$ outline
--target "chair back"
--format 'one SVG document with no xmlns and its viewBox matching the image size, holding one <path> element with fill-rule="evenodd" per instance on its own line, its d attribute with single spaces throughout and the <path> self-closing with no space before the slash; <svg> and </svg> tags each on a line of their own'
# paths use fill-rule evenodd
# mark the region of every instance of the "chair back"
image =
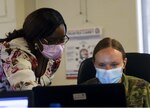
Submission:
<svg viewBox="0 0 150 108">
<path fill-rule="evenodd" d="M 135 76 L 143 79 L 149 82 L 150 82 L 150 54 L 144 53 L 138 53 L 134 52 L 136 53 L 126 53 L 127 60 L 126 71 L 125 73 L 128 75 Z"/>
<path fill-rule="evenodd" d="M 77 82 L 77 84 L 80 84 L 94 77 L 95 77 L 96 71 L 94 65 L 92 61 L 92 58 L 89 58 L 85 59 L 85 60 L 81 62 L 78 73 Z"/>
</svg>

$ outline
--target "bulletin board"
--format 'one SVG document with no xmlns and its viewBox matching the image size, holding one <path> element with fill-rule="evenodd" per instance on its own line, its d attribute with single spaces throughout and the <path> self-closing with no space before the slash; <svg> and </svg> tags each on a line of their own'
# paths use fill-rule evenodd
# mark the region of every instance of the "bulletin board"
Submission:
<svg viewBox="0 0 150 108">
<path fill-rule="evenodd" d="M 65 50 L 66 56 L 66 78 L 69 79 L 76 79 L 78 74 L 78 70 L 81 62 L 87 58 L 92 57 L 93 51 L 95 46 L 102 37 L 101 38 L 102 31 L 99 27 L 95 27 L 93 28 L 88 28 L 78 29 L 68 30 L 68 31 L 67 35 L 71 38 L 70 39 L 66 45 L 65 48 L 66 52 Z"/>
</svg>

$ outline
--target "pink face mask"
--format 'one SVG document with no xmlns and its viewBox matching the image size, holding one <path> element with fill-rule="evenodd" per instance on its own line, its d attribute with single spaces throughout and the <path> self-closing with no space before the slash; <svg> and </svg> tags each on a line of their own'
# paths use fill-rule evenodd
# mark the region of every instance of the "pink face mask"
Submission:
<svg viewBox="0 0 150 108">
<path fill-rule="evenodd" d="M 55 60 L 61 57 L 61 56 L 63 52 L 64 45 L 59 45 L 61 44 L 57 45 L 50 45 L 42 44 L 43 46 L 43 51 L 41 52 L 43 55 L 44 56 L 47 58 Z"/>
</svg>

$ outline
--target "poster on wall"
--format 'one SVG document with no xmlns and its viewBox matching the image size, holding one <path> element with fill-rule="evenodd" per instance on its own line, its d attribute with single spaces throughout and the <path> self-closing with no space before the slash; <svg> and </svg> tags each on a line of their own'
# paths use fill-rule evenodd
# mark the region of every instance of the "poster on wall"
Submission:
<svg viewBox="0 0 150 108">
<path fill-rule="evenodd" d="M 92 57 L 93 52 L 94 48 L 97 43 L 102 37 L 101 38 L 102 30 L 98 27 L 94 27 L 96 28 L 86 28 L 80 29 L 68 30 L 68 31 L 67 35 L 71 38 L 70 39 L 67 43 L 65 47 L 66 59 L 66 78 L 69 79 L 76 79 L 78 74 L 78 70 L 81 62 L 87 58 Z"/>
</svg>

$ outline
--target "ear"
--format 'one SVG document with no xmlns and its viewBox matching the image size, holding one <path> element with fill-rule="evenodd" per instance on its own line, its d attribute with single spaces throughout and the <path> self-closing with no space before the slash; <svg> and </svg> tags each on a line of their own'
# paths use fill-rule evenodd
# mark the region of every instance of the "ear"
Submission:
<svg viewBox="0 0 150 108">
<path fill-rule="evenodd" d="M 127 59 L 126 57 L 123 61 L 124 65 L 123 64 L 123 69 L 125 69 L 127 63 Z"/>
</svg>

